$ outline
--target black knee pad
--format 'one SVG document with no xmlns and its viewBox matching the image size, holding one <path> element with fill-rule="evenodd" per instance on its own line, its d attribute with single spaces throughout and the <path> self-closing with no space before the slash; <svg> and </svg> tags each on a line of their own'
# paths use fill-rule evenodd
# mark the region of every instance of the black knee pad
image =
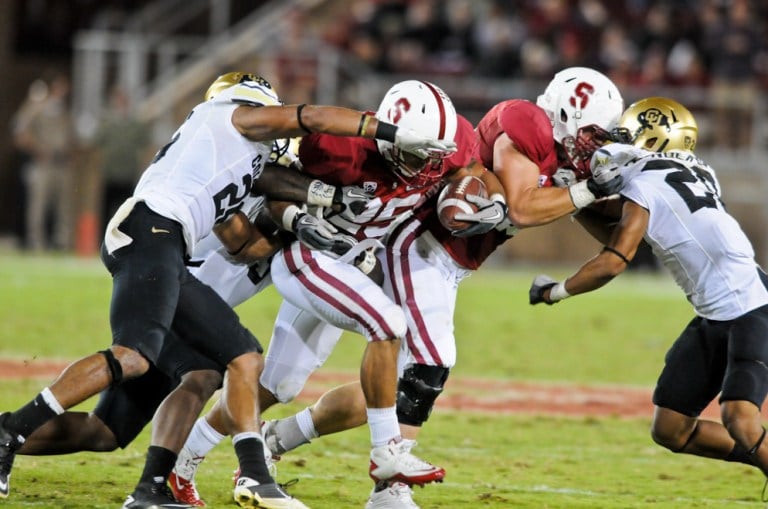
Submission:
<svg viewBox="0 0 768 509">
<path fill-rule="evenodd" d="M 97 352 L 102 354 L 105 358 L 111 375 L 112 380 L 111 385 L 116 386 L 121 384 L 123 380 L 123 371 L 119 361 L 115 358 L 113 352 L 109 349 L 108 349 Z"/>
<path fill-rule="evenodd" d="M 400 423 L 413 426 L 421 426 L 428 418 L 432 410 L 435 401 L 442 391 L 449 374 L 450 369 L 442 366 L 431 366 L 419 364 L 414 364 L 404 371 L 398 382 L 397 401 L 397 416 Z"/>
</svg>

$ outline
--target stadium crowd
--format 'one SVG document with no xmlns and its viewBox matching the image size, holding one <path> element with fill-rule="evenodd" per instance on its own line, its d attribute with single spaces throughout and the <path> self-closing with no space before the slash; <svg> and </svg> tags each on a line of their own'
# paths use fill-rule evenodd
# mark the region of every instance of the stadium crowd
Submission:
<svg viewBox="0 0 768 509">
<path fill-rule="evenodd" d="M 719 144 L 733 148 L 746 147 L 751 143 L 751 110 L 761 90 L 768 88 L 768 5 L 748 0 L 663 1 L 653 0 L 626 0 L 618 2 L 599 0 L 526 0 L 515 2 L 496 0 L 366 0 L 351 3 L 346 20 L 326 26 L 323 36 L 326 40 L 346 50 L 377 71 L 387 73 L 425 73 L 431 75 L 545 80 L 559 69 L 580 65 L 600 69 L 621 88 L 632 86 L 640 96 L 654 93 L 660 87 L 700 87 L 708 91 L 715 119 L 716 139 Z"/>
<path fill-rule="evenodd" d="M 736 78 L 754 75 L 768 86 L 765 37 L 768 6 L 748 0 L 665 1 L 631 0 L 608 2 L 601 0 L 527 0 L 516 2 L 496 0 L 447 0 L 366 0 L 351 3 L 347 19 L 328 28 L 327 40 L 347 49 L 377 70 L 384 72 L 424 71 L 422 66 L 428 61 L 429 72 L 449 74 L 475 74 L 492 77 L 545 79 L 558 69 L 578 64 L 602 68 L 620 85 L 625 80 L 649 84 L 706 84 L 726 74 Z"/>
</svg>

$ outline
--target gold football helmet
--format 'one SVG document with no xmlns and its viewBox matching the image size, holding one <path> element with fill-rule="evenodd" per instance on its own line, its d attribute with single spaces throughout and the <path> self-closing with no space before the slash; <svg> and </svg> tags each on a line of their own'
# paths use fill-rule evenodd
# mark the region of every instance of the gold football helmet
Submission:
<svg viewBox="0 0 768 509">
<path fill-rule="evenodd" d="M 628 132 L 630 143 L 637 147 L 656 152 L 679 150 L 692 152 L 696 146 L 698 131 L 697 123 L 690 111 L 681 104 L 671 99 L 663 97 L 649 97 L 638 101 L 629 106 L 619 119 L 619 128 Z"/>
<path fill-rule="evenodd" d="M 243 82 L 250 81 L 258 83 L 266 88 L 272 88 L 268 81 L 262 77 L 255 74 L 242 72 L 231 72 L 219 76 L 209 87 L 205 93 L 204 97 L 206 101 L 211 99 L 224 90 L 230 87 Z"/>
</svg>

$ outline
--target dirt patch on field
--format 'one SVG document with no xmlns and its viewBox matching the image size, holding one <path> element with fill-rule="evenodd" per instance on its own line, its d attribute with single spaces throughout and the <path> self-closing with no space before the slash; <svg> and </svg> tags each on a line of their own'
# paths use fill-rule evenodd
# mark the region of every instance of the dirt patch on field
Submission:
<svg viewBox="0 0 768 509">
<path fill-rule="evenodd" d="M 651 388 L 621 386 L 539 383 L 452 377 L 448 382 L 445 391 L 436 404 L 439 409 L 498 414 L 522 414 L 580 416 L 615 416 L 629 418 L 652 418 Z M 37 359 L 23 360 L 0 360 L 0 379 L 29 378 L 51 380 L 67 366 L 68 362 Z M 297 399 L 309 403 L 314 401 L 327 390 L 337 385 L 356 380 L 354 374 L 322 371 L 315 374 Z M 719 414 L 717 404 L 711 404 L 705 411 L 704 415 L 710 418 L 717 418 Z"/>
<path fill-rule="evenodd" d="M 0 359 L 0 379 L 46 378 L 51 379 L 60 373 L 68 364 L 68 362 L 31 358 L 33 359 L 17 360 Z"/>
</svg>

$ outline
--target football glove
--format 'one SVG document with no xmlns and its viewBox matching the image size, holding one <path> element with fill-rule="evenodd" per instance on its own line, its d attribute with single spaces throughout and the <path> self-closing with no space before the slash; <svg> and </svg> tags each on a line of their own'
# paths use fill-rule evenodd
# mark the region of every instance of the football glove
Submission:
<svg viewBox="0 0 768 509">
<path fill-rule="evenodd" d="M 337 239 L 336 237 L 337 229 L 330 223 L 324 219 L 305 212 L 300 212 L 294 217 L 291 229 L 299 240 L 311 249 L 322 250 L 328 250 L 334 247 L 334 243 Z"/>
<path fill-rule="evenodd" d="M 368 193 L 358 186 L 336 186 L 332 202 L 333 210 L 337 212 L 343 217 L 349 219 L 354 217 L 363 212 L 367 205 L 374 196 Z"/>
<path fill-rule="evenodd" d="M 567 168 L 558 168 L 552 176 L 553 186 L 560 188 L 570 187 L 569 186 L 577 182 L 576 174 L 574 170 Z"/>
<path fill-rule="evenodd" d="M 394 145 L 403 150 L 424 159 L 432 157 L 444 157 L 452 153 L 456 152 L 457 148 L 455 141 L 443 141 L 425 137 L 411 129 L 398 127 L 395 133 L 394 140 Z"/>
<path fill-rule="evenodd" d="M 478 206 L 477 212 L 471 214 L 463 213 L 456 213 L 455 220 L 474 223 L 470 226 L 460 231 L 453 232 L 453 235 L 460 237 L 465 237 L 484 234 L 489 232 L 495 228 L 506 219 L 508 211 L 507 205 L 501 201 L 468 194 L 465 198 L 467 202 L 474 204 Z"/>
<path fill-rule="evenodd" d="M 529 304 L 534 305 L 542 302 L 551 305 L 554 303 L 544 298 L 544 292 L 548 289 L 550 289 L 556 285 L 557 281 L 546 275 L 542 274 L 535 277 L 531 285 L 529 292 Z"/>
</svg>

